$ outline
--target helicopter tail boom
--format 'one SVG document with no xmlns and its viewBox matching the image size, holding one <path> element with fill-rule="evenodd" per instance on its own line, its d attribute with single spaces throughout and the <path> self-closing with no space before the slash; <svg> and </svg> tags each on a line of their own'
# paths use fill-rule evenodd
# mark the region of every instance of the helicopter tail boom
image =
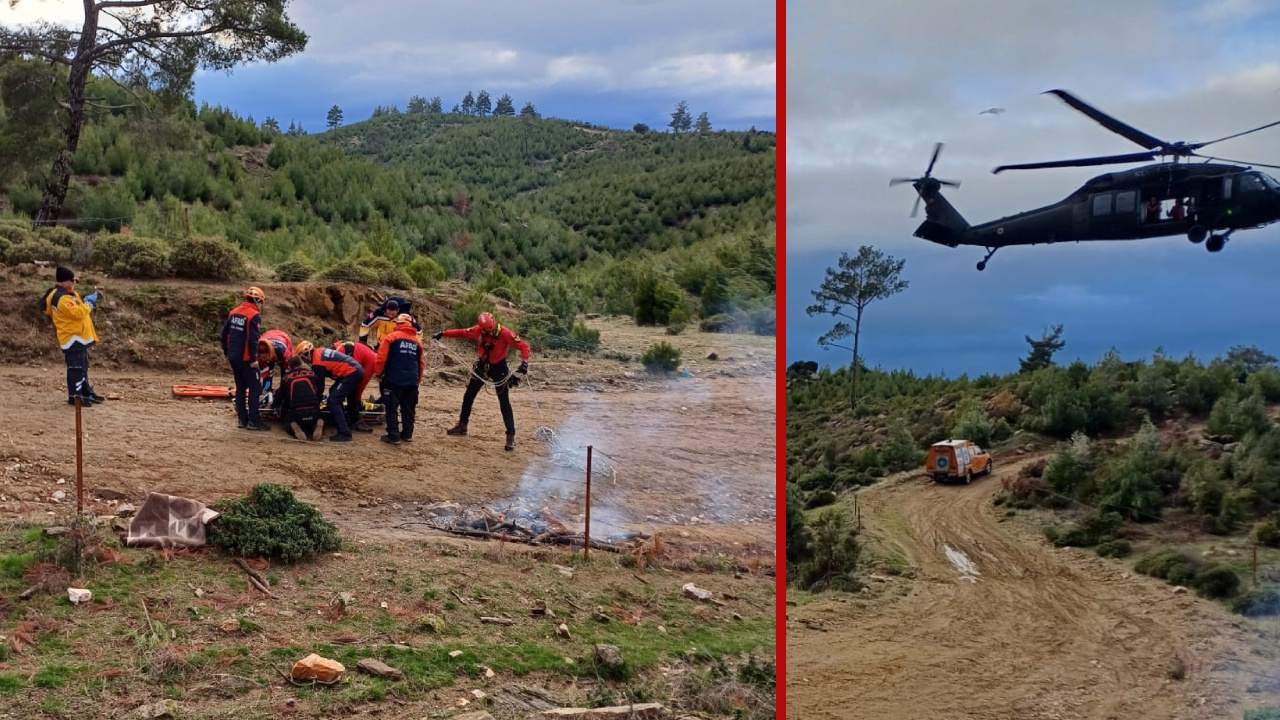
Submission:
<svg viewBox="0 0 1280 720">
<path fill-rule="evenodd" d="M 917 237 L 950 247 L 956 247 L 961 244 L 970 227 L 968 223 L 940 192 L 938 188 L 925 186 L 918 190 L 925 203 L 926 219 L 913 234 Z"/>
</svg>

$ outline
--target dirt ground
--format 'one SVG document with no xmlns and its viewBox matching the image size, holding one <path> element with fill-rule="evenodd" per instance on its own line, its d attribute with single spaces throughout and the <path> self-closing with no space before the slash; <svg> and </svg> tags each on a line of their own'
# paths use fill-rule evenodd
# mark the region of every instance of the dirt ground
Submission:
<svg viewBox="0 0 1280 720">
<path fill-rule="evenodd" d="M 414 443 L 393 447 L 378 442 L 378 434 L 358 434 L 350 444 L 304 443 L 289 438 L 275 421 L 269 434 L 237 430 L 231 401 L 172 397 L 175 384 L 227 384 L 229 374 L 128 368 L 90 369 L 95 389 L 111 401 L 83 411 L 86 498 L 101 507 L 110 498 L 140 504 L 148 492 L 162 492 L 212 502 L 262 482 L 283 483 L 351 529 L 394 534 L 398 525 L 418 519 L 420 507 L 440 502 L 487 503 L 496 508 L 515 503 L 548 508 L 572 528 L 581 526 L 585 474 L 534 437 L 538 427 L 550 427 L 569 454 L 583 460 L 586 445 L 593 445 L 592 535 L 666 531 L 673 540 L 772 555 L 775 511 L 774 338 L 693 334 L 672 338 L 621 319 L 592 319 L 602 333 L 602 345 L 614 353 L 637 354 L 658 338 L 682 346 L 689 377 L 650 378 L 635 361 L 533 358 L 529 382 L 511 391 L 518 426 L 516 451 L 503 452 L 504 433 L 495 395 L 485 389 L 477 398 L 467 438 L 446 437 L 444 431 L 456 422 L 465 384 L 456 373 L 471 351 L 457 340 L 429 347 L 427 376 L 421 389 Z M 24 365 L 0 367 L 0 414 L 23 421 L 0 432 L 0 516 L 30 517 L 52 512 L 74 500 L 75 466 L 74 409 L 65 405 L 65 367 L 43 354 Z M 725 360 L 704 360 L 714 347 Z M 409 526 L 398 531 L 421 535 L 423 527 Z M 61 504 L 52 498 L 59 490 L 68 494 Z"/>
<path fill-rule="evenodd" d="M 862 493 L 861 515 L 867 540 L 887 555 L 898 554 L 914 568 L 914 579 L 875 575 L 868 591 L 845 597 L 802 595 L 800 605 L 787 608 L 787 712 L 791 717 L 891 720 L 932 716 L 952 720 L 1022 720 L 1239 719 L 1245 710 L 1280 703 L 1280 685 L 1274 680 L 1280 645 L 1275 629 L 1234 615 L 1194 594 L 1175 594 L 1165 582 L 1129 572 L 1121 562 L 1101 559 L 1088 550 L 1052 547 L 1029 527 L 1004 516 L 1005 510 L 990 505 L 1002 478 L 1035 456 L 1029 456 L 967 486 L 939 486 L 920 476 L 896 478 Z"/>
</svg>

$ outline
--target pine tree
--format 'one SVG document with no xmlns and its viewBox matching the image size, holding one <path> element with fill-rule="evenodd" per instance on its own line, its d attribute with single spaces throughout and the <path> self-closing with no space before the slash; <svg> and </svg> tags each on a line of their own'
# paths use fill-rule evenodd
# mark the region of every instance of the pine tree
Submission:
<svg viewBox="0 0 1280 720">
<path fill-rule="evenodd" d="M 330 129 L 336 128 L 343 122 L 343 113 L 339 106 L 335 104 L 329 109 L 327 116 L 327 124 Z"/>
<path fill-rule="evenodd" d="M 443 110 L 442 99 L 438 96 L 433 96 L 427 105 L 427 112 L 434 114 L 442 114 Z"/>
<path fill-rule="evenodd" d="M 692 119 L 689 112 L 687 102 L 682 100 L 678 103 L 674 112 L 672 113 L 669 125 L 675 133 L 688 132 L 692 126 Z"/>
<path fill-rule="evenodd" d="M 426 112 L 427 108 L 427 100 L 421 96 L 415 95 L 410 98 L 407 107 L 407 113 L 412 114 L 420 114 Z"/>
<path fill-rule="evenodd" d="M 694 127 L 699 134 L 707 134 L 712 131 L 712 127 L 709 121 L 707 112 L 702 112 L 698 117 Z"/>
<path fill-rule="evenodd" d="M 498 100 L 492 115 L 498 116 L 511 117 L 515 115 L 514 102 L 509 94 L 503 94 Z"/>
<path fill-rule="evenodd" d="M 540 117 L 539 113 L 537 112 L 533 103 L 531 102 L 527 102 L 520 112 L 520 117 L 527 117 L 536 118 Z"/>
<path fill-rule="evenodd" d="M 267 117 L 262 124 L 262 129 L 272 135 L 278 135 L 281 131 L 277 120 L 271 117 Z"/>
<path fill-rule="evenodd" d="M 476 104 L 475 109 L 478 116 L 483 117 L 488 116 L 492 110 L 492 102 L 489 93 L 485 90 L 481 90 L 476 99 Z"/>
<path fill-rule="evenodd" d="M 469 115 L 475 114 L 475 98 L 470 90 L 464 97 L 461 103 L 461 108 L 462 114 Z"/>
</svg>

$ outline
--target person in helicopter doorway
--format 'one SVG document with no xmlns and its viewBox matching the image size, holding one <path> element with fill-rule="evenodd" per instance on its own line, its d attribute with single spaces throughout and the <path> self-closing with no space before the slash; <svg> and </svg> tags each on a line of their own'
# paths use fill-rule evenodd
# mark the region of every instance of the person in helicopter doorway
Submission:
<svg viewBox="0 0 1280 720">
<path fill-rule="evenodd" d="M 484 312 L 479 315 L 477 325 L 464 329 L 449 329 L 436 333 L 432 338 L 438 341 L 443 337 L 464 338 L 476 341 L 479 358 L 473 367 L 472 376 L 465 392 L 458 425 L 446 431 L 448 435 L 462 436 L 467 434 L 468 422 L 474 400 L 486 380 L 493 382 L 506 430 L 505 450 L 512 451 L 515 447 L 515 423 L 509 397 L 509 387 L 515 379 L 507 366 L 507 357 L 512 346 L 519 350 L 522 361 L 516 372 L 527 375 L 530 346 L 512 330 L 498 324 L 492 314 Z"/>
<path fill-rule="evenodd" d="M 1183 222 L 1186 218 L 1186 207 L 1182 198 L 1178 197 L 1169 211 L 1169 219 L 1176 222 Z"/>
<path fill-rule="evenodd" d="M 1161 203 L 1157 197 L 1152 196 L 1149 200 L 1146 206 L 1146 221 L 1149 223 L 1157 223 L 1160 221 L 1161 209 Z"/>
</svg>

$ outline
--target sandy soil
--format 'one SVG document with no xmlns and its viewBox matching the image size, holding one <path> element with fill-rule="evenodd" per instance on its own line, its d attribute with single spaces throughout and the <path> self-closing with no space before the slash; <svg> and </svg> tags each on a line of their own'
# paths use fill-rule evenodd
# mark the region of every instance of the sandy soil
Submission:
<svg viewBox="0 0 1280 720">
<path fill-rule="evenodd" d="M 245 492 L 256 482 L 286 483 L 348 528 L 394 534 L 396 525 L 417 519 L 419 507 L 444 501 L 545 505 L 572 527 L 581 521 L 584 472 L 553 462 L 554 451 L 534 438 L 536 428 L 547 426 L 574 451 L 593 444 L 597 471 L 592 490 L 592 535 L 634 530 L 664 533 L 664 539 L 772 554 L 775 510 L 774 339 L 691 334 L 674 339 L 684 348 L 689 375 L 660 380 L 646 377 L 636 364 L 604 359 L 534 360 L 529 383 L 512 391 L 518 429 L 516 452 L 503 452 L 503 431 L 495 397 L 486 390 L 477 398 L 468 438 L 446 437 L 444 430 L 456 422 L 464 384 L 441 376 L 457 369 L 436 349 L 428 356 L 429 370 L 422 386 L 415 443 L 394 447 L 378 442 L 377 435 L 357 435 L 353 444 L 303 443 L 288 438 L 276 422 L 270 434 L 237 430 L 231 401 L 173 398 L 174 384 L 227 384 L 230 375 L 122 368 L 92 369 L 95 388 L 112 401 L 83 411 L 86 495 L 97 505 L 118 494 L 138 505 L 151 490 L 210 501 Z M 74 409 L 64 405 L 65 369 L 54 359 L 42 355 L 23 366 L 0 367 L 0 414 L 19 421 L 0 431 L 0 516 L 42 515 L 74 501 L 75 465 Z M 635 352 L 661 336 L 661 330 L 638 328 L 622 319 L 595 319 L 608 349 Z M 454 357 L 466 358 L 467 349 L 462 344 L 445 346 Z M 600 477 L 600 461 L 617 469 L 616 477 Z M 733 359 L 705 360 L 708 349 L 714 349 Z M 405 526 L 399 533 L 425 534 L 422 526 Z M 69 495 L 59 505 L 51 496 L 60 489 Z"/>
<path fill-rule="evenodd" d="M 789 609 L 787 623 L 787 710 L 790 717 L 888 720 L 929 717 L 952 720 L 1183 719 L 1240 718 L 1245 709 L 1280 704 L 1276 633 L 1190 594 L 1176 594 L 1162 581 L 1129 573 L 1123 565 L 1078 549 L 1058 549 L 990 504 L 1004 474 L 1018 471 L 1011 463 L 969 486 L 939 486 L 921 477 L 899 478 L 868 490 L 863 496 L 862 516 L 868 540 L 904 555 L 915 570 L 915 579 L 876 578 L 871 589 L 850 598 L 820 597 Z M 1185 680 L 1170 678 L 1177 665 L 1185 667 Z"/>
</svg>

